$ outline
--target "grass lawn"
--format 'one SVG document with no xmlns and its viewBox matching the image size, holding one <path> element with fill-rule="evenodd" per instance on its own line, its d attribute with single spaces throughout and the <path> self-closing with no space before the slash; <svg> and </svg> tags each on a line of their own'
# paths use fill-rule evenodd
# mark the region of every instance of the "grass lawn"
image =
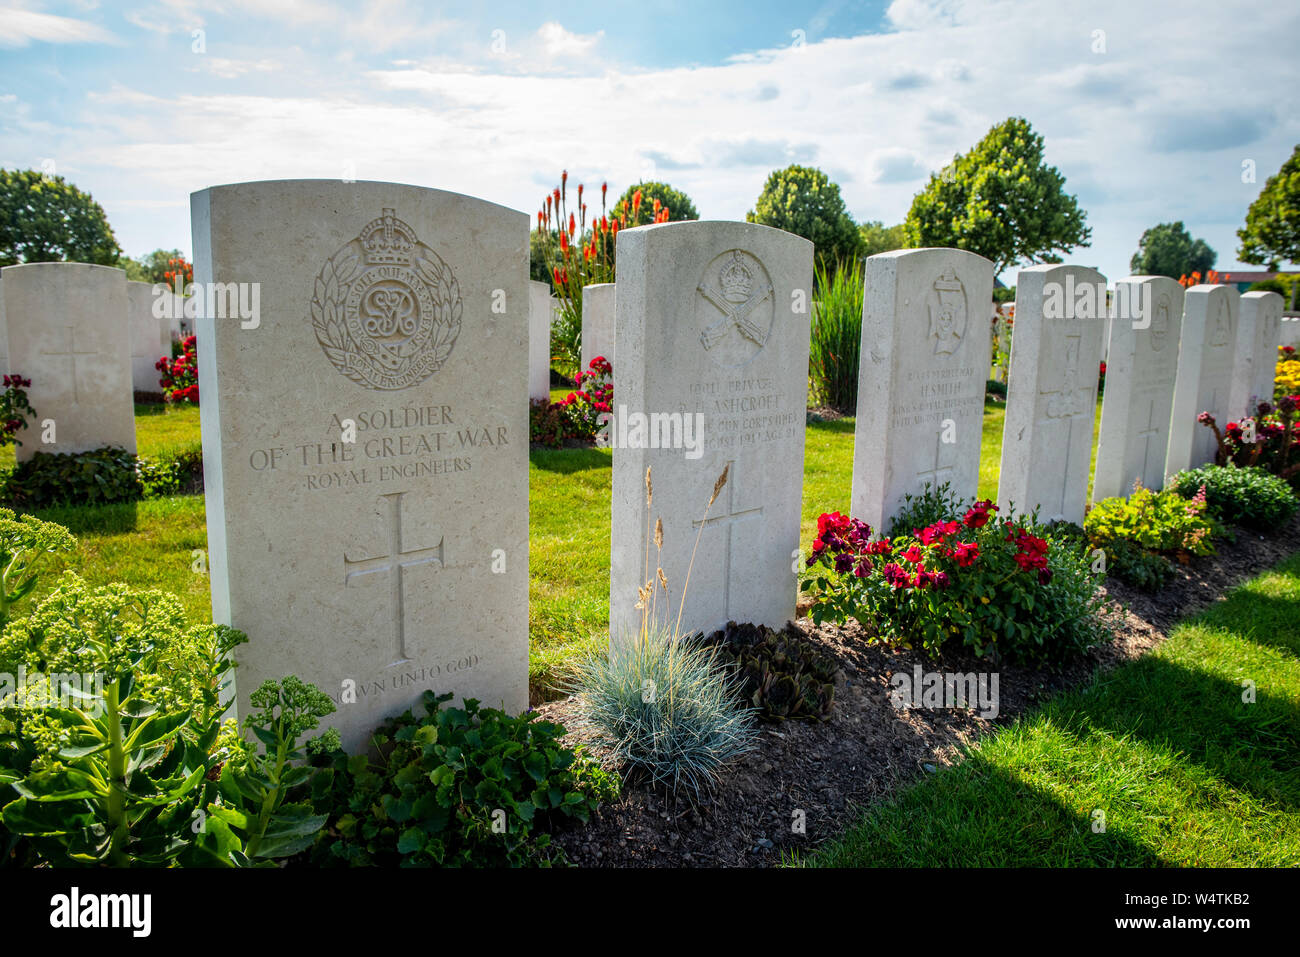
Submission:
<svg viewBox="0 0 1300 957">
<path fill-rule="evenodd" d="M 544 688 L 563 662 L 581 650 L 604 643 L 608 621 L 611 469 L 608 449 L 536 451 L 530 454 L 530 671 L 534 687 Z M 165 588 L 181 596 L 195 620 L 210 620 L 207 577 L 191 571 L 193 550 L 206 548 L 203 499 L 183 496 L 122 506 L 49 510 L 38 514 L 68 526 L 81 541 L 81 551 L 65 564 L 95 583 L 121 580 Z M 855 423 L 851 417 L 835 421 L 813 423 L 807 428 L 801 543 L 806 547 L 814 537 L 817 516 L 825 511 L 849 512 Z M 199 441 L 199 411 L 193 407 L 136 406 L 138 451 L 145 456 Z M 979 496 L 995 498 L 1004 405 L 985 403 Z M 0 468 L 12 467 L 12 449 L 0 450 Z M 554 389 L 553 398 L 563 398 L 568 389 Z"/>
<path fill-rule="evenodd" d="M 1300 652 L 1300 558 L 1299 554 L 1234 591 L 1225 601 L 1175 628 L 1168 642 L 1146 656 L 1103 675 L 1084 688 L 1059 697 L 972 748 L 959 763 L 907 788 L 891 802 L 874 807 L 854 829 L 807 860 L 813 866 L 1030 866 L 1300 867 Z M 1256 703 L 1243 703 L 1243 681 L 1256 682 Z M 1105 832 L 1093 832 L 1098 810 L 1104 814 Z"/>
</svg>

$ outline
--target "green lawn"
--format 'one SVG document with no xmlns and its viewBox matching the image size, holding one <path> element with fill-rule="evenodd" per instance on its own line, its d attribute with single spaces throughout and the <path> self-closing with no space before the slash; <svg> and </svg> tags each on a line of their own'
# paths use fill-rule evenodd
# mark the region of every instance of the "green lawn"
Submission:
<svg viewBox="0 0 1300 957">
<path fill-rule="evenodd" d="M 858 826 L 807 860 L 812 866 L 970 866 L 1300 867 L 1300 613 L 1300 558 L 1299 554 L 1238 589 L 1207 612 L 1175 628 L 1168 641 L 1146 656 L 1098 677 L 1085 688 L 1060 696 L 972 748 L 955 766 L 928 777 L 868 812 Z M 1243 681 L 1254 681 L 1256 702 L 1243 702 Z M 1093 831 L 1100 812 L 1104 817 L 1104 832 Z"/>
<path fill-rule="evenodd" d="M 608 624 L 611 472 L 609 450 L 577 449 L 533 452 L 530 456 L 530 671 L 535 690 L 546 691 L 559 665 L 580 650 L 603 642 Z M 49 510 L 40 515 L 69 526 L 82 542 L 82 549 L 67 565 L 95 583 L 119 580 L 169 589 L 182 597 L 195 619 L 210 619 L 206 577 L 191 571 L 194 550 L 206 547 L 202 499 L 184 496 L 127 506 Z M 813 423 L 807 429 L 801 542 L 806 546 L 814 537 L 817 516 L 826 511 L 850 511 L 855 419 L 846 419 Z M 136 406 L 139 453 L 147 455 L 200 440 L 197 407 Z M 990 402 L 985 405 L 980 496 L 995 498 L 1004 406 Z M 552 397 L 561 399 L 569 390 L 555 389 Z"/>
</svg>

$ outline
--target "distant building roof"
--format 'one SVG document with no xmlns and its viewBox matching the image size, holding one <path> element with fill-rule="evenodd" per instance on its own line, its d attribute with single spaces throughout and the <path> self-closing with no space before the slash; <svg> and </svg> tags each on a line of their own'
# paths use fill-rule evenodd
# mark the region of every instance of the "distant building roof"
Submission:
<svg viewBox="0 0 1300 957">
<path fill-rule="evenodd" d="M 1239 283 L 1258 282 L 1276 278 L 1284 273 L 1269 271 L 1233 271 L 1231 272 L 1219 272 L 1218 276 L 1221 283 Z"/>
</svg>

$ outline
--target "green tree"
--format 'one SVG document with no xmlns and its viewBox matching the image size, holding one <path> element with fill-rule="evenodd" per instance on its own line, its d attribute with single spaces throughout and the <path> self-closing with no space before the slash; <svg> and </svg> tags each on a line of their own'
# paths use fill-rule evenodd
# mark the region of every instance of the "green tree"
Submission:
<svg viewBox="0 0 1300 957">
<path fill-rule="evenodd" d="M 0 266 L 37 262 L 72 261 L 114 266 L 119 262 L 121 251 L 101 206 L 90 196 L 58 176 L 47 177 L 35 170 L 0 170 Z"/>
<path fill-rule="evenodd" d="M 166 273 L 174 268 L 169 261 L 184 258 L 184 254 L 178 249 L 166 250 L 161 248 L 137 259 L 123 259 L 120 264 L 127 271 L 128 279 L 153 283 L 169 283 Z"/>
<path fill-rule="evenodd" d="M 1237 257 L 1244 263 L 1266 264 L 1275 269 L 1280 262 L 1300 263 L 1300 145 L 1297 145 L 1289 159 L 1284 162 L 1278 173 L 1268 179 L 1262 191 L 1248 209 L 1245 227 L 1236 231 L 1242 245 Z"/>
<path fill-rule="evenodd" d="M 1177 279 L 1195 272 L 1206 273 L 1213 267 L 1218 254 L 1202 239 L 1193 239 L 1181 221 L 1159 224 L 1146 230 L 1141 237 L 1138 250 L 1131 259 L 1130 268 L 1133 275 L 1157 275 Z"/>
<path fill-rule="evenodd" d="M 858 228 L 861 239 L 861 255 L 868 257 L 880 253 L 907 248 L 905 224 L 887 227 L 880 221 L 869 221 L 859 225 Z"/>
<path fill-rule="evenodd" d="M 1075 197 L 1064 191 L 1065 180 L 1057 169 L 1045 164 L 1043 139 L 1024 118 L 1012 117 L 993 127 L 969 153 L 956 155 L 950 167 L 932 176 L 925 188 L 915 196 L 905 223 L 908 247 L 952 247 L 970 250 L 993 261 L 998 274 L 1016 263 L 1060 263 L 1062 254 L 1089 244 L 1091 231 Z"/>
<path fill-rule="evenodd" d="M 856 259 L 861 249 L 861 238 L 852 217 L 847 213 L 838 185 L 831 181 L 821 169 L 792 165 L 783 170 L 772 171 L 753 209 L 746 214 L 747 221 L 782 229 L 810 240 L 815 244 L 818 262 L 825 268 L 834 269 L 841 263 Z"/>
<path fill-rule="evenodd" d="M 684 193 L 663 182 L 648 181 L 629 186 L 612 207 L 611 215 L 615 218 L 624 216 L 628 228 L 652 222 L 655 199 L 659 200 L 661 205 L 669 210 L 668 222 L 699 220 L 699 213 L 691 199 Z M 639 209 L 633 213 L 634 196 L 639 190 L 642 198 Z"/>
</svg>

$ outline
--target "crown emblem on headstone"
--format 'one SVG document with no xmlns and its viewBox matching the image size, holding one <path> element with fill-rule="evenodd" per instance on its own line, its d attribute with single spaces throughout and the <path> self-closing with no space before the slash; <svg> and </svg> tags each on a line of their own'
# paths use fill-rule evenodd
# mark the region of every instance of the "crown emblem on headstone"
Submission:
<svg viewBox="0 0 1300 957">
<path fill-rule="evenodd" d="M 953 270 L 949 267 L 934 284 L 934 288 L 942 293 L 946 291 L 951 292 L 960 292 L 963 288 L 961 282 L 957 279 Z"/>
<path fill-rule="evenodd" d="M 754 280 L 753 272 L 744 259 L 743 253 L 736 251 L 729 262 L 724 266 L 719 275 L 719 279 L 724 297 L 730 302 L 744 302 L 749 299 L 753 288 Z"/>
<path fill-rule="evenodd" d="M 440 369 L 449 356 L 460 332 L 463 307 L 457 281 L 447 262 L 420 240 L 410 225 L 397 218 L 393 208 L 383 208 L 380 216 L 365 225 L 355 239 L 344 244 L 325 262 L 317 279 L 310 306 L 313 329 L 327 358 L 343 375 L 365 388 L 384 391 L 404 389 L 423 382 Z"/>
<path fill-rule="evenodd" d="M 375 264 L 384 264 L 409 265 L 412 260 L 412 252 L 418 240 L 405 223 L 396 218 L 394 208 L 384 208 L 380 217 L 367 224 L 359 235 L 368 262 Z"/>
</svg>

